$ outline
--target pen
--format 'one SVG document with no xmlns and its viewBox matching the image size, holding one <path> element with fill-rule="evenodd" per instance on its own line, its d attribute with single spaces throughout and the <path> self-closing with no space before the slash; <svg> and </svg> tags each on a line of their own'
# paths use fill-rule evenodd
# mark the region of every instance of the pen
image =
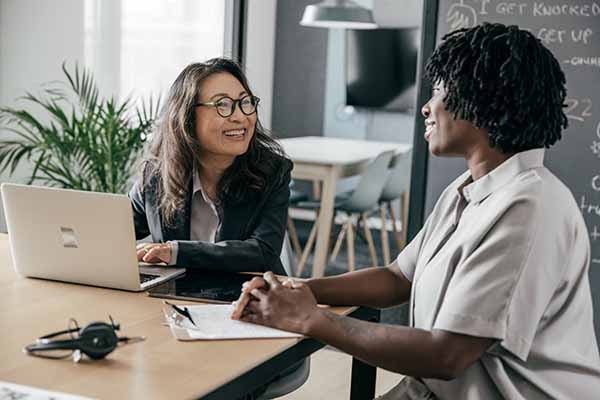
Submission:
<svg viewBox="0 0 600 400">
<path fill-rule="evenodd" d="M 189 311 L 187 307 L 180 307 L 174 304 L 164 301 L 165 304 L 170 306 L 178 313 L 188 319 L 195 326 L 197 325 L 196 324 L 193 320 Z"/>
</svg>

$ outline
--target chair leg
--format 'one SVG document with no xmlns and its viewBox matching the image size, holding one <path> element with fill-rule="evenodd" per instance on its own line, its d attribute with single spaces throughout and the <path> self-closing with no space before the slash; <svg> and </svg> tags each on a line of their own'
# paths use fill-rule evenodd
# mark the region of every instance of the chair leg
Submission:
<svg viewBox="0 0 600 400">
<path fill-rule="evenodd" d="M 401 246 L 402 244 L 401 250 L 405 247 L 407 239 L 407 229 L 409 206 L 409 195 L 407 191 L 404 191 L 401 196 L 402 206 L 401 204 L 402 232 L 402 237 Z"/>
<path fill-rule="evenodd" d="M 317 215 L 315 222 L 309 234 L 309 236 L 301 257 L 298 263 L 296 276 L 300 277 L 302 273 L 308 259 L 308 257 L 314 245 L 317 231 L 319 216 Z"/>
<path fill-rule="evenodd" d="M 368 245 L 368 247 L 373 267 L 377 267 L 377 257 L 373 240 L 370 229 L 368 226 L 367 219 L 367 213 L 363 213 L 362 212 L 361 217 L 363 221 L 363 226 L 365 235 Z"/>
<path fill-rule="evenodd" d="M 298 256 L 302 254 L 302 250 L 294 223 L 291 217 L 289 215 L 288 218 L 287 225 L 291 243 L 294 249 L 294 250 Z"/>
<path fill-rule="evenodd" d="M 347 234 L 346 237 L 347 241 L 348 263 L 349 271 L 355 271 L 355 264 L 354 241 L 354 234 L 353 223 L 351 219 L 348 222 Z"/>
<path fill-rule="evenodd" d="M 390 251 L 388 238 L 387 225 L 387 216 L 386 209 L 385 205 L 381 205 L 380 209 L 381 227 L 381 239 L 383 258 L 384 265 L 386 266 L 390 264 Z"/>
<path fill-rule="evenodd" d="M 341 246 L 347 230 L 348 229 L 348 225 L 350 221 L 346 221 L 342 227 L 335 243 L 335 245 L 331 254 L 330 260 L 331 262 L 335 261 L 336 258 L 341 248 Z"/>
<path fill-rule="evenodd" d="M 402 243 L 402 238 L 398 230 L 396 223 L 396 217 L 391 202 L 388 202 L 388 207 L 392 221 L 392 223 L 393 231 L 396 243 L 399 251 L 403 248 Z"/>
</svg>

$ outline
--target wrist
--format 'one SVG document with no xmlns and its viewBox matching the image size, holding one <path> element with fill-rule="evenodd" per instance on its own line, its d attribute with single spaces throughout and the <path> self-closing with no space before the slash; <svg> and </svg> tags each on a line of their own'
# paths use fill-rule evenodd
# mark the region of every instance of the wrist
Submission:
<svg viewBox="0 0 600 400">
<path fill-rule="evenodd" d="M 316 338 L 320 337 L 319 336 L 319 332 L 321 332 L 323 327 L 327 322 L 326 313 L 329 312 L 322 308 L 317 306 L 305 322 L 302 331 L 304 335 Z"/>
</svg>

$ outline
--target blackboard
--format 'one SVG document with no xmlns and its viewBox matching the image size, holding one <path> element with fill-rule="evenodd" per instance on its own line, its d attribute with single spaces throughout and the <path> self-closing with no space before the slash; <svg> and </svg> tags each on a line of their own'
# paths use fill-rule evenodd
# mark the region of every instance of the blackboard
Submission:
<svg viewBox="0 0 600 400">
<path fill-rule="evenodd" d="M 600 1 L 572 0 L 518 1 L 478 0 L 426 0 L 424 9 L 422 47 L 419 69 L 421 78 L 426 59 L 447 32 L 463 27 L 470 27 L 483 22 L 498 22 L 509 25 L 516 25 L 531 32 L 543 42 L 553 53 L 562 66 L 567 82 L 567 114 L 570 126 L 563 132 L 563 139 L 546 151 L 545 165 L 569 187 L 580 207 L 589 231 L 592 249 L 590 273 L 595 309 L 595 321 L 596 335 L 600 339 Z M 411 213 L 409 221 L 409 237 L 413 237 L 431 210 L 444 188 L 467 168 L 464 160 L 435 157 L 428 157 L 426 144 L 423 139 L 423 117 L 418 117 L 415 125 L 413 175 L 411 190 Z M 420 78 L 420 88 L 418 92 L 419 109 L 429 98 L 430 85 Z M 418 205 L 419 200 L 424 207 Z"/>
</svg>

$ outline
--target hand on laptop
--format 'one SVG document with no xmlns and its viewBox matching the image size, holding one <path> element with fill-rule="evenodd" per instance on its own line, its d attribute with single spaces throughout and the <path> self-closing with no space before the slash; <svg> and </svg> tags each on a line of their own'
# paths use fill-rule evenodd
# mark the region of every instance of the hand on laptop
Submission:
<svg viewBox="0 0 600 400">
<path fill-rule="evenodd" d="M 144 243 L 137 245 L 137 257 L 138 261 L 142 261 L 148 263 L 169 263 L 171 259 L 171 245 L 168 243 Z"/>
</svg>

